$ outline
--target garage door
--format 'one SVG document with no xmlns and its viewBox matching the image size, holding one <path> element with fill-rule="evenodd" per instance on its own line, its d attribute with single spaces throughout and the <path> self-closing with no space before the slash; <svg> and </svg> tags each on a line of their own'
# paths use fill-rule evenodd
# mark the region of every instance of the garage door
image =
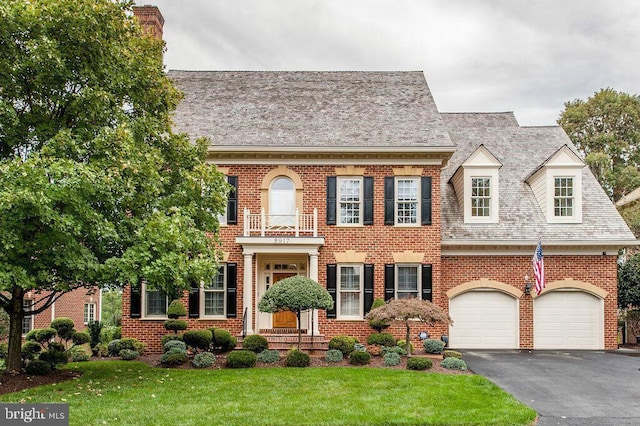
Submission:
<svg viewBox="0 0 640 426">
<path fill-rule="evenodd" d="M 603 304 L 601 299 L 583 291 L 553 291 L 534 299 L 534 349 L 603 349 L 604 324 L 603 319 Z"/>
<path fill-rule="evenodd" d="M 450 344 L 451 348 L 502 349 L 518 348 L 518 303 L 516 299 L 504 293 L 496 291 L 470 291 L 457 296 L 450 300 L 450 315 L 454 323 L 450 328 Z"/>
</svg>

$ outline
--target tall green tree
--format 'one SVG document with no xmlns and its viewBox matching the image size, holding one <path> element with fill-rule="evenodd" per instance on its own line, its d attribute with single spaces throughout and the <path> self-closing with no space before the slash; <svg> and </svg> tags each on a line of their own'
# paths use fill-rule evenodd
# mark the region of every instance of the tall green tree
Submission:
<svg viewBox="0 0 640 426">
<path fill-rule="evenodd" d="M 162 62 L 163 42 L 144 36 L 131 13 L 132 2 L 121 0 L 4 0 L 0 5 L 0 304 L 10 317 L 8 370 L 19 370 L 22 317 L 43 311 L 64 293 L 80 287 L 139 285 L 143 281 L 172 295 L 190 287 L 191 281 L 210 280 L 217 270 L 215 237 L 218 227 L 217 215 L 223 211 L 227 188 L 222 175 L 205 164 L 207 141 L 189 142 L 186 136 L 171 133 L 170 115 L 181 97 L 164 72 Z M 23 306 L 25 294 L 30 291 L 38 295 L 26 313 Z"/>
<path fill-rule="evenodd" d="M 578 149 L 584 156 L 587 164 L 612 200 L 616 201 L 640 185 L 640 97 L 607 88 L 597 92 L 586 100 L 577 99 L 566 103 L 558 121 Z"/>
<path fill-rule="evenodd" d="M 640 253 L 637 253 L 629 257 L 622 263 L 618 267 L 618 307 L 621 309 L 640 308 Z"/>
</svg>

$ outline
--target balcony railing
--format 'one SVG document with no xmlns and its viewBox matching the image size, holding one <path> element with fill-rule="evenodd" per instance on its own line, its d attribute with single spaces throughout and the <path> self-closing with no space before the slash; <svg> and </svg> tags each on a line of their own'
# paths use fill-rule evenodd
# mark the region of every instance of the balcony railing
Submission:
<svg viewBox="0 0 640 426">
<path fill-rule="evenodd" d="M 244 208 L 244 236 L 265 236 L 292 235 L 296 237 L 303 235 L 317 237 L 318 222 L 317 209 L 314 209 L 312 214 L 302 214 L 296 209 L 295 214 L 290 215 L 270 214 L 266 214 L 263 208 L 259 214 L 251 214 L 249 209 Z"/>
</svg>

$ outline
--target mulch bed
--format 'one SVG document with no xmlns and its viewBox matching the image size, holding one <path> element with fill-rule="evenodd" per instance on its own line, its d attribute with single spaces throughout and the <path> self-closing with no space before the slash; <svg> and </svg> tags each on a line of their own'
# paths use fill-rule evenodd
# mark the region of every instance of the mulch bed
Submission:
<svg viewBox="0 0 640 426">
<path fill-rule="evenodd" d="M 30 376 L 25 373 L 15 373 L 5 372 L 0 377 L 0 395 L 43 385 L 55 384 L 73 379 L 82 376 L 80 372 L 64 370 L 57 370 L 46 376 Z M 403 357 L 401 362 L 398 366 L 388 367 L 384 366 L 383 358 L 379 356 L 372 357 L 369 366 L 351 366 L 346 359 L 341 362 L 335 363 L 327 362 L 322 355 L 311 355 L 311 367 L 331 367 L 362 368 L 379 367 L 387 369 L 406 369 L 406 357 Z M 425 372 L 433 372 L 449 374 L 473 374 L 468 371 L 449 370 L 440 366 L 441 356 L 417 354 L 413 357 L 429 357 L 433 363 L 433 367 Z M 144 362 L 152 367 L 160 367 L 160 354 L 140 356 L 137 360 Z M 226 369 L 226 355 L 216 355 L 216 363 L 207 369 Z M 278 363 L 264 363 L 258 362 L 256 368 L 284 368 L 284 357 Z M 106 358 L 94 357 L 90 360 L 100 361 L 116 360 L 120 358 Z M 185 369 L 192 369 L 190 362 L 181 366 L 172 368 Z"/>
</svg>

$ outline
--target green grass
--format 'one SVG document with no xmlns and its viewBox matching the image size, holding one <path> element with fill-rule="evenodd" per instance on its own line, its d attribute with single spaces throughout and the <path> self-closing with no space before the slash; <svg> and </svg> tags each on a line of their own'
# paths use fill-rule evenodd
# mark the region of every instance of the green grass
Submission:
<svg viewBox="0 0 640 426">
<path fill-rule="evenodd" d="M 67 402 L 70 406 L 70 425 L 171 425 L 443 425 L 529 425 L 535 420 L 536 412 L 522 404 L 483 377 L 472 375 L 450 375 L 391 369 L 365 368 L 268 368 L 208 370 L 170 369 L 152 368 L 143 363 L 119 361 L 72 363 L 65 368 L 84 371 L 83 377 L 68 382 L 36 388 L 2 396 L 0 402 Z"/>
</svg>

